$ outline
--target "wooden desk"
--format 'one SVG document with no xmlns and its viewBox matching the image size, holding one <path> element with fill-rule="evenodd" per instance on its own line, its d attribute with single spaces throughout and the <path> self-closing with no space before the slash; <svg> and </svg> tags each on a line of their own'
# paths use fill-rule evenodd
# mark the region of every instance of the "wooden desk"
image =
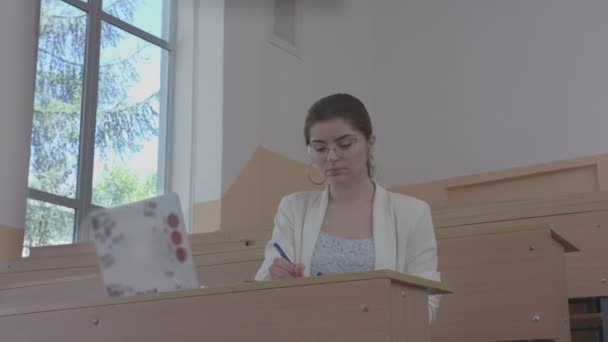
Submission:
<svg viewBox="0 0 608 342">
<path fill-rule="evenodd" d="M 433 208 L 433 217 L 436 229 L 453 228 L 476 230 L 493 229 L 502 227 L 541 224 L 549 224 L 555 232 L 579 248 L 581 252 L 566 254 L 566 267 L 568 298 L 608 297 L 608 259 L 606 255 L 606 241 L 608 241 L 608 191 L 581 194 L 556 196 L 550 198 L 478 203 L 474 204 L 450 205 Z"/>
<path fill-rule="evenodd" d="M 390 271 L 376 271 L 367 273 L 347 274 L 283 281 L 243 284 L 233 287 L 191 290 L 110 300 L 77 302 L 39 307 L 0 310 L 0 329 L 3 339 L 13 342 L 28 341 L 144 341 L 148 342 L 187 341 L 353 341 L 430 341 L 427 292 L 448 293 L 442 284 Z"/>
<path fill-rule="evenodd" d="M 432 340 L 443 342 L 528 341 L 570 341 L 569 318 L 564 253 L 578 251 L 575 247 L 551 229 L 549 225 L 534 225 L 474 230 L 470 229 L 448 228 L 438 230 L 438 254 L 442 281 L 455 291 L 453 295 L 445 296 L 440 305 L 436 322 L 432 327 Z"/>
</svg>

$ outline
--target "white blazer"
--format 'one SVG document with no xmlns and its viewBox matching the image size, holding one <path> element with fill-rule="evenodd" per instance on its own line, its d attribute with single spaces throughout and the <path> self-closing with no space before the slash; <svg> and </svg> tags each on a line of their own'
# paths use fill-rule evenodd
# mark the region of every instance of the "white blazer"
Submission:
<svg viewBox="0 0 608 342">
<path fill-rule="evenodd" d="M 428 204 L 412 197 L 388 191 L 376 184 L 376 188 L 373 201 L 373 233 L 375 256 L 375 270 L 387 269 L 418 276 L 440 282 L 440 274 L 437 270 L 437 254 L 435 234 Z M 310 264 L 327 207 L 329 194 L 327 187 L 324 191 L 299 192 L 286 196 L 281 200 L 275 217 L 272 237 L 265 249 L 265 259 L 256 275 L 256 280 L 264 280 L 274 259 L 281 257 L 272 244 L 276 242 L 280 245 L 292 262 L 304 264 L 304 276 L 310 276 Z M 429 296 L 429 318 L 434 319 L 440 296 Z"/>
</svg>

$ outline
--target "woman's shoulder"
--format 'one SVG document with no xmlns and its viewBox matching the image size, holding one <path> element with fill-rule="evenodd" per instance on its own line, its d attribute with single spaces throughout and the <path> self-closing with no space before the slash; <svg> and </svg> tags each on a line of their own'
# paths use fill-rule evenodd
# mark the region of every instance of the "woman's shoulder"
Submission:
<svg viewBox="0 0 608 342">
<path fill-rule="evenodd" d="M 387 191 L 392 214 L 397 218 L 399 222 L 404 222 L 415 223 L 426 217 L 430 217 L 431 213 L 430 207 L 428 203 L 422 200 L 405 194 Z"/>
<path fill-rule="evenodd" d="M 322 191 L 303 191 L 299 192 L 295 192 L 287 195 L 283 197 L 281 201 L 281 205 L 287 205 L 293 207 L 297 207 L 308 206 L 318 201 L 322 197 L 323 193 Z"/>
</svg>

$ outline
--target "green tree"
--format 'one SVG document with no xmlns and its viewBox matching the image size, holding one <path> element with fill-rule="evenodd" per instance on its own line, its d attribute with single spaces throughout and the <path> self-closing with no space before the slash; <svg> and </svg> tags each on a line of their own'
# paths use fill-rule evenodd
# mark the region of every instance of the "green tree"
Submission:
<svg viewBox="0 0 608 342">
<path fill-rule="evenodd" d="M 75 197 L 76 187 L 84 73 L 84 64 L 87 17 L 85 13 L 59 0 L 42 0 L 41 7 L 39 42 L 29 177 L 29 187 L 62 196 Z M 125 159 L 141 150 L 145 142 L 158 134 L 158 93 L 136 103 L 129 103 L 127 89 L 139 80 L 135 66 L 146 58 L 139 47 L 134 53 L 100 63 L 98 101 L 96 121 L 95 146 L 100 158 L 107 158 L 111 153 Z M 71 241 L 73 226 L 73 215 L 48 204 L 29 200 L 26 220 L 26 247 Z M 107 177 L 100 181 L 99 203 L 113 205 L 125 200 L 134 200 L 155 195 L 150 183 L 156 176 L 141 181 L 127 170 L 119 168 L 108 172 Z M 102 24 L 101 49 L 116 49 L 128 33 L 108 24 Z M 111 14 L 119 16 L 129 23 L 140 0 L 116 0 L 105 10 Z"/>
<path fill-rule="evenodd" d="M 95 191 L 93 197 L 93 202 L 106 207 L 112 207 L 146 198 L 155 196 L 156 192 L 157 175 L 154 173 L 141 180 L 136 173 L 123 166 L 116 166 L 104 175 L 106 176 L 95 186 Z"/>
<path fill-rule="evenodd" d="M 71 211 L 61 210 L 50 204 L 32 200 L 28 200 L 26 215 L 26 232 L 25 236 L 24 247 L 28 247 L 69 242 L 73 238 L 74 216 Z"/>
</svg>

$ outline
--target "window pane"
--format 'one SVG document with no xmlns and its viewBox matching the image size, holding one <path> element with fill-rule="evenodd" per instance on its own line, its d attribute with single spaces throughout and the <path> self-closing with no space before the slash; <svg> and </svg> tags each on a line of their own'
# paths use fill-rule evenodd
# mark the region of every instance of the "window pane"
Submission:
<svg viewBox="0 0 608 342">
<path fill-rule="evenodd" d="M 29 187 L 63 196 L 74 197 L 76 185 L 83 75 L 86 25 L 86 14 L 80 10 L 59 0 L 42 0 L 41 11 L 36 82 L 29 177 Z"/>
<path fill-rule="evenodd" d="M 156 36 L 167 40 L 169 35 L 168 28 L 169 28 L 168 21 L 163 19 L 169 17 L 169 0 L 103 0 L 103 11 L 113 16 Z"/>
<path fill-rule="evenodd" d="M 160 90 L 165 91 L 164 68 L 160 68 L 167 57 L 167 53 L 160 48 L 136 37 L 107 23 L 102 24 L 102 46 L 100 64 L 100 74 L 95 143 L 95 158 L 93 184 L 93 203 L 105 207 L 111 207 L 151 197 L 156 195 L 159 131 L 159 117 L 166 105 Z"/>
<path fill-rule="evenodd" d="M 24 253 L 29 254 L 28 252 L 30 247 L 49 245 L 68 244 L 73 242 L 74 224 L 75 209 L 72 209 L 35 200 L 28 199 L 26 213 L 26 225 L 24 243 Z"/>
</svg>

